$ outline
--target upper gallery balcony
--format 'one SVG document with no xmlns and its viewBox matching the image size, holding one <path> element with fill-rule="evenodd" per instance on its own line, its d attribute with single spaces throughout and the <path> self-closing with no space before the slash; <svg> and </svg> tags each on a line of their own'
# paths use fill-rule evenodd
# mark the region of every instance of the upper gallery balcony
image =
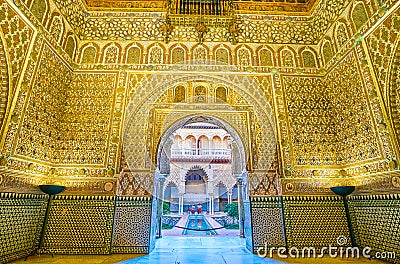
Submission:
<svg viewBox="0 0 400 264">
<path fill-rule="evenodd" d="M 199 23 L 204 23 L 205 26 L 210 27 L 208 26 L 215 27 L 222 26 L 224 27 L 231 23 L 233 18 L 234 13 L 233 0 L 171 0 L 168 3 L 168 14 L 171 24 L 175 26 L 195 26 Z"/>
<path fill-rule="evenodd" d="M 171 161 L 194 162 L 202 162 L 223 163 L 231 163 L 231 149 L 225 148 L 186 148 L 180 148 L 176 149 L 171 149 Z"/>
</svg>

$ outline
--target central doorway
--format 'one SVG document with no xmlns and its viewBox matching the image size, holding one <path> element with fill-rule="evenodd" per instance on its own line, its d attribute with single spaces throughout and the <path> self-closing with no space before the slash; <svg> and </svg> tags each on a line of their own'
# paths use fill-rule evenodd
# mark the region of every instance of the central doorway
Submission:
<svg viewBox="0 0 400 264">
<path fill-rule="evenodd" d="M 170 153 L 166 153 L 169 159 L 164 162 L 169 162 L 170 174 L 165 178 L 164 191 L 161 198 L 163 202 L 162 223 L 162 236 L 171 235 L 175 236 L 233 235 L 240 236 L 239 227 L 237 185 L 232 169 L 232 145 L 234 141 L 227 131 L 216 125 L 199 122 L 183 126 L 172 133 L 170 137 L 171 146 Z"/>
</svg>

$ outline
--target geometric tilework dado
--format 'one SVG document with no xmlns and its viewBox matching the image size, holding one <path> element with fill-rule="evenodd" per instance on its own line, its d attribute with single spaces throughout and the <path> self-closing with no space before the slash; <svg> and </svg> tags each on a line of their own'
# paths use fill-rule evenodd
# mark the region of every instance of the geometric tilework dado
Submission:
<svg viewBox="0 0 400 264">
<path fill-rule="evenodd" d="M 388 194 L 384 195 L 373 195 L 349 196 L 349 208 L 356 237 L 357 245 L 361 247 L 371 247 L 372 249 L 371 255 L 375 254 L 376 251 L 383 252 L 395 252 L 397 257 L 396 259 L 391 259 L 387 258 L 386 260 L 392 263 L 400 264 L 400 194 Z"/>
<path fill-rule="evenodd" d="M 150 228 L 152 205 L 152 197 L 120 197 L 117 198 L 115 213 L 115 222 L 112 246 L 112 253 L 149 253 L 150 235 Z"/>
<path fill-rule="evenodd" d="M 39 242 L 39 238 L 46 207 L 46 195 L 27 194 L 7 193 L 0 193 L 0 263 L 8 263 L 12 261 L 26 256 L 36 247 Z"/>
<path fill-rule="evenodd" d="M 284 228 L 283 225 L 281 196 L 251 196 L 251 211 L 253 239 L 253 251 L 255 252 L 259 249 L 264 249 L 265 246 L 272 247 L 280 247 L 285 246 Z"/>
<path fill-rule="evenodd" d="M 51 208 L 44 241 L 43 252 L 62 254 L 110 254 L 112 232 L 115 200 L 115 196 L 63 196 L 59 195 L 52 201 Z"/>
<path fill-rule="evenodd" d="M 311 246 L 317 249 L 321 249 L 322 247 L 331 245 L 336 246 L 338 237 L 343 236 L 347 237 L 348 245 L 350 241 L 349 231 L 347 222 L 342 198 L 338 196 L 283 196 L 284 216 L 287 243 L 288 247 L 294 246 L 298 248 L 309 247 Z"/>
</svg>

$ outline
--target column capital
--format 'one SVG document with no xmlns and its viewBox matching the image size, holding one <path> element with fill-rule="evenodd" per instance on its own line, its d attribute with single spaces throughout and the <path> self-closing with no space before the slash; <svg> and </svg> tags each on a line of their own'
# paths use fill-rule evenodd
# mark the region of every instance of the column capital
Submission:
<svg viewBox="0 0 400 264">
<path fill-rule="evenodd" d="M 158 174 L 157 177 L 158 180 L 164 180 L 170 175 L 168 174 Z"/>
<path fill-rule="evenodd" d="M 244 181 L 243 178 L 239 178 L 237 179 L 237 183 L 239 186 L 243 186 L 244 185 Z"/>
<path fill-rule="evenodd" d="M 156 182 L 161 183 L 159 184 L 163 185 L 166 179 L 169 175 L 170 174 L 158 174 L 156 180 Z"/>
</svg>

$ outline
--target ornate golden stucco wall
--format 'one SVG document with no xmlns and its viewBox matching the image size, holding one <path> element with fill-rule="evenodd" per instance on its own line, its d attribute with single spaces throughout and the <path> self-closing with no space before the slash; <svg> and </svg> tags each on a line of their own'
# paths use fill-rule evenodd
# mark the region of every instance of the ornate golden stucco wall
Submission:
<svg viewBox="0 0 400 264">
<path fill-rule="evenodd" d="M 261 30 L 252 29 L 258 18 L 240 15 L 239 26 L 251 28 L 239 30 L 239 44 L 234 45 L 206 38 L 204 45 L 192 42 L 196 37 L 179 37 L 180 43 L 161 43 L 156 35 L 163 33 L 156 28 L 148 27 L 147 36 L 137 37 L 133 31 L 129 39 L 117 33 L 124 27 L 111 25 L 124 18 L 124 13 L 102 13 L 94 10 L 86 14 L 81 2 L 60 2 L 16 1 L 18 7 L 3 1 L 4 14 L 2 28 L 6 46 L 19 47 L 16 51 L 10 50 L 4 60 L 9 63 L 12 76 L 10 93 L 3 89 L 7 94 L 7 119 L 4 123 L 3 146 L 3 161 L 9 168 L 34 177 L 21 177 L 34 185 L 48 179 L 65 182 L 81 191 L 91 185 L 96 191 L 106 193 L 104 185 L 111 193 L 116 191 L 115 175 L 119 173 L 119 161 L 122 151 L 122 128 L 129 125 L 129 104 L 149 105 L 137 112 L 136 118 L 142 117 L 144 124 L 150 119 L 148 112 L 156 102 L 158 86 L 174 87 L 174 82 L 161 80 L 171 72 L 185 75 L 218 73 L 216 79 L 225 77 L 227 87 L 232 88 L 239 83 L 238 94 L 247 98 L 247 105 L 268 105 L 270 109 L 253 109 L 253 115 L 267 115 L 270 128 L 260 127 L 265 122 L 259 120 L 252 129 L 271 132 L 250 141 L 252 145 L 252 159 L 256 161 L 254 175 L 266 175 L 271 158 L 262 157 L 259 148 L 277 140 L 280 174 L 289 185 L 283 191 L 295 191 L 297 181 L 307 185 L 310 178 L 318 178 L 323 187 L 342 182 L 368 181 L 370 175 L 392 170 L 395 166 L 395 138 L 388 112 L 396 112 L 387 109 L 386 81 L 385 64 L 390 62 L 387 56 L 393 57 L 397 33 L 395 8 L 389 11 L 394 2 L 389 2 L 384 6 L 359 2 L 342 2 L 334 8 L 321 11 L 320 5 L 308 16 L 326 26 L 318 29 L 324 34 L 305 42 L 296 40 L 301 36 L 312 36 L 305 31 L 294 29 L 302 23 L 294 20 L 279 21 L 279 17 L 261 13 L 267 25 Z M 108 40 L 90 37 L 96 31 L 89 29 L 94 22 L 116 32 L 108 34 Z M 291 45 L 282 45 L 280 39 L 272 34 L 268 26 L 274 26 L 291 38 L 286 40 Z M 141 155 L 156 156 L 144 140 L 136 159 Z M 136 131 L 135 135 L 147 134 L 153 129 L 147 125 Z M 143 163 L 136 170 L 152 172 L 152 167 Z M 380 103 L 374 100 L 375 86 L 381 90 Z M 148 20 L 135 16 L 131 18 L 130 25 Z M 162 23 L 161 13 L 148 23 Z M 255 176 L 254 188 L 262 182 L 263 176 Z M 390 32 L 386 38 L 387 46 L 378 46 L 379 41 L 384 42 L 386 31 Z M 243 34 L 259 34 L 261 41 Z M 381 52 L 388 54 L 383 60 L 379 58 Z M 210 38 L 219 34 L 209 31 Z M 18 23 L 19 31 L 11 30 Z M 254 83 L 253 89 L 248 87 L 248 82 Z"/>
</svg>

